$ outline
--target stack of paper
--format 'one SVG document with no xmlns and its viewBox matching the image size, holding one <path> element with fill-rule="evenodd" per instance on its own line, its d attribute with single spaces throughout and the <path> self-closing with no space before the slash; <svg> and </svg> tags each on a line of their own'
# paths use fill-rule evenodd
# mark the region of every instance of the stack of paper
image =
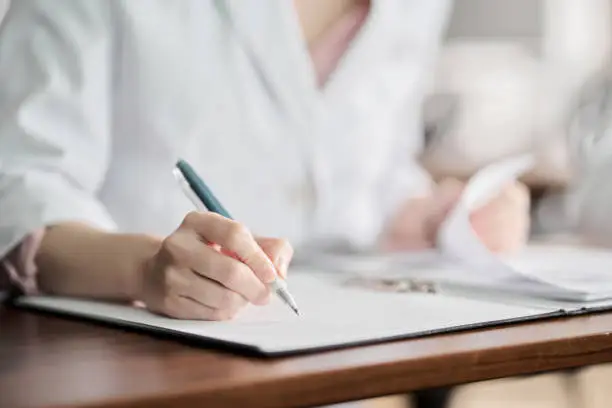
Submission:
<svg viewBox="0 0 612 408">
<path fill-rule="evenodd" d="M 519 297 L 534 297 L 539 299 L 582 303 L 612 299 L 612 251 L 578 246 L 545 244 L 529 245 L 519 254 L 503 257 L 490 252 L 472 229 L 469 218 L 471 212 L 485 203 L 505 186 L 514 181 L 533 164 L 530 156 L 520 156 L 485 167 L 470 180 L 458 204 L 444 222 L 439 235 L 438 250 L 424 253 L 391 255 L 335 256 L 320 257 L 324 268 L 349 272 L 374 279 L 418 279 L 422 282 L 433 282 L 447 293 L 460 289 L 466 294 L 470 289 L 481 291 L 473 295 L 489 294 L 516 296 L 514 302 L 525 302 Z"/>
</svg>

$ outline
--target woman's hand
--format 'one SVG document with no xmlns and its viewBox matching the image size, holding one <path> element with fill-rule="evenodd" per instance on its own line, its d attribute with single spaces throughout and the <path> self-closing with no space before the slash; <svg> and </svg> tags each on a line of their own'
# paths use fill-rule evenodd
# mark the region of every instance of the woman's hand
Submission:
<svg viewBox="0 0 612 408">
<path fill-rule="evenodd" d="M 235 316 L 238 311 L 248 303 L 262 305 L 268 302 L 270 294 L 266 284 L 274 280 L 278 272 L 282 277 L 286 276 L 288 265 L 293 255 L 293 249 L 286 241 L 272 238 L 255 238 L 242 224 L 213 213 L 201 213 L 193 212 L 186 216 L 180 227 L 164 240 L 158 253 L 146 263 L 142 276 L 141 299 L 150 310 L 172 317 L 183 319 L 226 320 Z"/>
<path fill-rule="evenodd" d="M 444 219 L 457 202 L 464 188 L 464 183 L 454 179 L 447 179 L 440 183 L 431 195 L 410 200 L 392 221 L 383 243 L 386 248 L 392 250 L 420 250 L 435 247 L 437 233 Z M 527 187 L 521 183 L 517 182 L 506 187 L 499 196 L 493 199 L 488 203 L 471 214 L 471 223 L 474 230 L 483 242 L 491 251 L 499 253 L 513 252 L 521 248 L 526 242 L 530 226 L 530 201 Z"/>
<path fill-rule="evenodd" d="M 513 253 L 519 251 L 527 242 L 531 225 L 529 189 L 522 183 L 516 182 L 504 188 L 500 195 L 473 213 L 470 218 L 472 227 L 489 250 L 498 253 Z"/>
</svg>

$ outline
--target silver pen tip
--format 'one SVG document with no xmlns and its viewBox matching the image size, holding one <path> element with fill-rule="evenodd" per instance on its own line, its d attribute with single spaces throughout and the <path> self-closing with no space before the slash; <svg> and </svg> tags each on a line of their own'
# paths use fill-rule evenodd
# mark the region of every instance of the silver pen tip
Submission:
<svg viewBox="0 0 612 408">
<path fill-rule="evenodd" d="M 299 309 L 295 308 L 297 307 L 291 306 L 291 308 L 297 316 L 301 316 L 300 315 Z"/>
</svg>

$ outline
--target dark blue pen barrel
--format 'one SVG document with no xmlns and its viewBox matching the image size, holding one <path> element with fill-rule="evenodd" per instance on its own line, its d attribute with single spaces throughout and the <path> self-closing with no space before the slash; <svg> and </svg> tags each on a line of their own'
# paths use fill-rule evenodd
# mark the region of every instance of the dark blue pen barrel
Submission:
<svg viewBox="0 0 612 408">
<path fill-rule="evenodd" d="M 232 219 L 231 215 L 229 213 L 217 199 L 210 189 L 187 162 L 183 160 L 179 160 L 176 165 L 176 166 L 181 172 L 193 191 L 198 197 L 209 211 L 219 214 L 227 218 Z"/>
</svg>

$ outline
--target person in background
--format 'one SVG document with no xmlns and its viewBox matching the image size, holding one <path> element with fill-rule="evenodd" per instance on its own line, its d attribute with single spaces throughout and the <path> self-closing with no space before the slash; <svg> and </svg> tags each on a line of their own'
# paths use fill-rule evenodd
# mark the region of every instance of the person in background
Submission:
<svg viewBox="0 0 612 408">
<path fill-rule="evenodd" d="M 531 151 L 537 156 L 537 166 L 523 179 L 534 195 L 531 238 L 544 240 L 568 239 L 575 244 L 612 245 L 612 223 L 608 214 L 611 202 L 609 176 L 612 172 L 612 94 L 611 65 L 612 47 L 612 3 L 608 0 L 555 0 L 551 1 L 457 0 L 438 62 L 435 84 L 426 99 L 426 109 L 428 143 L 420 161 L 434 177 L 468 177 L 480 166 L 520 151 Z M 574 370 L 502 379 L 464 385 L 449 391 L 446 408 L 512 408 L 527 407 L 550 408 L 601 408 L 611 406 L 612 364 L 600 364 Z"/>
<path fill-rule="evenodd" d="M 568 178 L 564 183 L 560 183 L 564 177 L 559 174 L 553 179 L 544 175 L 555 175 L 545 166 L 540 168 L 541 174 L 532 174 L 534 189 L 549 189 L 554 192 L 543 195 L 537 210 L 546 215 L 538 227 L 543 230 L 542 239 L 569 241 L 576 245 L 592 245 L 608 248 L 612 247 L 612 225 L 609 214 L 612 197 L 607 179 L 612 172 L 612 70 L 607 66 L 603 71 L 597 73 L 585 83 L 571 100 L 572 109 L 567 121 L 567 129 L 556 142 L 566 144 L 570 161 L 566 165 Z M 612 363 L 584 366 L 576 369 L 480 382 L 457 387 L 448 393 L 446 408 L 519 408 L 530 406 L 541 408 L 604 408 L 610 406 L 612 391 L 609 386 L 612 380 Z"/>
</svg>

